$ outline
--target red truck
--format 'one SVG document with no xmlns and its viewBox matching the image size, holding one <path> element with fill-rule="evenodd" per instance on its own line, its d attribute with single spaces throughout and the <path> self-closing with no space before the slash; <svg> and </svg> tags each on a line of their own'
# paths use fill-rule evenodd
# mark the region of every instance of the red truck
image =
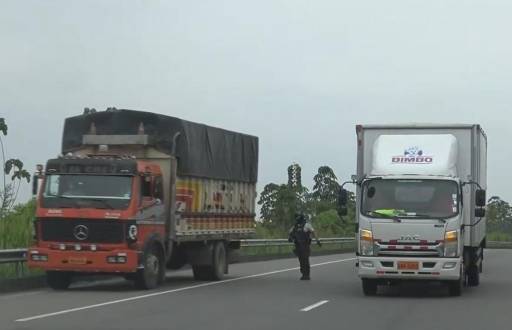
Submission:
<svg viewBox="0 0 512 330">
<path fill-rule="evenodd" d="M 164 281 L 165 269 L 178 269 L 187 264 L 191 264 L 194 276 L 197 280 L 220 280 L 228 271 L 228 260 L 231 252 L 240 247 L 240 240 L 254 236 L 255 207 L 258 158 L 258 138 L 158 114 L 131 110 L 118 110 L 113 108 L 103 112 L 85 111 L 83 115 L 67 118 L 64 125 L 61 157 L 48 160 L 45 169 L 40 165 L 34 190 L 37 194 L 34 244 L 28 249 L 28 266 L 46 271 L 48 285 L 55 289 L 68 289 L 74 275 L 83 274 L 118 274 L 134 281 L 137 288 L 148 289 L 155 288 Z"/>
</svg>

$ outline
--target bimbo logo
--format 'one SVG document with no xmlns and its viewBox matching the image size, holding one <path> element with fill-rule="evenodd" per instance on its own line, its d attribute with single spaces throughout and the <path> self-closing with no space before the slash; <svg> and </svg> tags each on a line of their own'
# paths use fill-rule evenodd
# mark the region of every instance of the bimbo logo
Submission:
<svg viewBox="0 0 512 330">
<path fill-rule="evenodd" d="M 416 146 L 414 147 L 410 147 L 405 150 L 403 155 L 399 156 L 392 156 L 392 164 L 433 164 L 433 156 L 425 156 L 423 150 Z"/>
</svg>

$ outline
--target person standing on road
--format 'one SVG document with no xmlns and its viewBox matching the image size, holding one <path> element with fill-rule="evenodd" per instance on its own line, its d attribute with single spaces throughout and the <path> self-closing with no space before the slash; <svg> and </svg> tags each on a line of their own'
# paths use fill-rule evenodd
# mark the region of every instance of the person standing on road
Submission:
<svg viewBox="0 0 512 330">
<path fill-rule="evenodd" d="M 301 280 L 310 280 L 310 265 L 309 261 L 310 253 L 310 245 L 313 237 L 316 241 L 318 246 L 321 246 L 321 244 L 315 233 L 313 226 L 308 222 L 306 221 L 306 217 L 302 214 L 295 214 L 296 222 L 294 226 L 290 229 L 288 241 L 295 243 L 295 253 L 299 259 L 300 267 L 300 271 L 302 275 Z"/>
</svg>

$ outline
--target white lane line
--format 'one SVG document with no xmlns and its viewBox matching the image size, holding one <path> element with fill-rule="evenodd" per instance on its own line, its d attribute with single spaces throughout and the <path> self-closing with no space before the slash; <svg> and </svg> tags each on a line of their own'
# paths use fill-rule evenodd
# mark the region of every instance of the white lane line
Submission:
<svg viewBox="0 0 512 330">
<path fill-rule="evenodd" d="M 304 308 L 299 311 L 305 312 L 308 312 L 327 303 L 330 301 L 328 300 L 324 300 L 319 302 Z"/>
<path fill-rule="evenodd" d="M 97 304 L 74 308 L 51 313 L 38 315 L 25 318 L 17 319 L 16 322 L 24 322 L 41 319 L 66 314 L 110 305 L 132 301 L 154 297 L 178 292 L 200 288 L 205 287 L 218 285 L 237 281 L 261 277 L 287 272 L 300 269 L 298 266 L 293 268 L 283 269 L 269 272 L 251 275 L 230 279 L 214 282 L 210 282 L 176 289 L 158 292 L 116 300 L 106 302 Z M 348 259 L 343 259 L 320 263 L 311 265 L 311 267 L 317 267 L 337 263 L 355 260 L 355 258 L 350 258 Z"/>
</svg>

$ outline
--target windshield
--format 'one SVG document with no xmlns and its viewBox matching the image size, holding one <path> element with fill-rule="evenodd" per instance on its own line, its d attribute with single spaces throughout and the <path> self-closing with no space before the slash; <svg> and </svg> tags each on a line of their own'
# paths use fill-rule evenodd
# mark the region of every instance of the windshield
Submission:
<svg viewBox="0 0 512 330">
<path fill-rule="evenodd" d="M 47 175 L 43 194 L 43 207 L 50 208 L 59 208 L 74 207 L 79 208 L 83 207 L 117 209 L 126 209 L 129 204 L 131 196 L 132 176 L 86 175 Z"/>
<path fill-rule="evenodd" d="M 384 218 L 389 217 L 434 218 L 447 218 L 452 217 L 458 214 L 458 186 L 455 181 L 439 180 L 400 180 L 377 179 L 368 181 L 363 185 L 362 211 L 365 215 Z"/>
</svg>

